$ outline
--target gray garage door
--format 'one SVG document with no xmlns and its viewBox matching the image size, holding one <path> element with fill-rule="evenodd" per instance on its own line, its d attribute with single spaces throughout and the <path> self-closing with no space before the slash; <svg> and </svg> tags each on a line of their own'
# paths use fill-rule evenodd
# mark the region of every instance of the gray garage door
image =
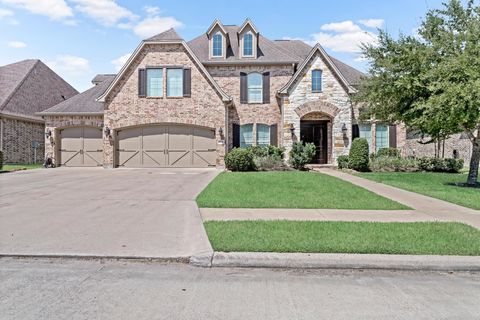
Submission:
<svg viewBox="0 0 480 320">
<path fill-rule="evenodd" d="M 152 125 L 121 130 L 117 131 L 118 135 L 117 164 L 121 167 L 208 167 L 215 166 L 217 155 L 216 148 L 215 131 L 211 129 L 192 126 L 180 125 Z"/>
<path fill-rule="evenodd" d="M 59 133 L 60 142 L 59 151 L 60 162 L 61 166 L 80 167 L 84 167 L 101 166 L 103 162 L 103 151 L 102 129 L 91 127 L 73 127 L 60 130 Z"/>
</svg>

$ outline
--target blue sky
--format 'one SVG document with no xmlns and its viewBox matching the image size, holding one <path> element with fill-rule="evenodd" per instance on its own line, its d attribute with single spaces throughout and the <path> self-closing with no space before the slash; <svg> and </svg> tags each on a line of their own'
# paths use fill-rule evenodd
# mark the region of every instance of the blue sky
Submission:
<svg viewBox="0 0 480 320">
<path fill-rule="evenodd" d="M 386 29 L 396 36 L 400 31 L 411 35 L 419 24 L 427 9 L 439 8 L 444 0 L 345 0 L 327 1 L 285 0 L 269 1 L 253 0 L 231 1 L 193 1 L 187 0 L 165 1 L 77 0 L 0 0 L 0 66 L 20 60 L 37 58 L 42 60 L 80 91 L 87 89 L 93 76 L 98 73 L 115 73 L 143 38 L 173 27 L 187 40 L 204 33 L 216 17 L 226 24 L 240 24 L 249 16 L 263 35 L 271 39 L 296 38 L 311 43 L 320 42 L 330 54 L 364 71 L 367 63 L 358 55 L 357 44 L 363 41 L 375 41 L 376 27 Z"/>
</svg>

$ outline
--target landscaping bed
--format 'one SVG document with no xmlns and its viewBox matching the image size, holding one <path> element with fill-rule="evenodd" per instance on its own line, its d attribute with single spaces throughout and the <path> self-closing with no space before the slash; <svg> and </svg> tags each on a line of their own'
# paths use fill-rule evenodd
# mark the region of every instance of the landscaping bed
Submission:
<svg viewBox="0 0 480 320">
<path fill-rule="evenodd" d="M 201 193 L 197 198 L 198 207 L 211 208 L 302 208 L 387 210 L 410 209 L 403 205 L 345 181 L 326 175 L 318 173 L 295 171 L 287 171 L 283 172 L 224 172 L 217 176 Z"/>
<path fill-rule="evenodd" d="M 414 172 L 410 173 L 404 172 L 383 172 L 381 173 L 358 173 L 358 175 L 364 178 L 396 187 L 453 203 L 474 209 L 480 210 L 480 189 L 458 186 L 467 180 L 467 174 L 461 174 L 424 172 Z"/>
<path fill-rule="evenodd" d="M 232 252 L 291 252 L 314 253 L 349 253 L 372 254 L 403 254 L 426 255 L 480 255 L 480 231 L 468 225 L 457 223 L 432 222 L 396 223 L 350 222 L 316 221 L 209 221 L 204 223 L 210 241 L 215 251 Z"/>
</svg>

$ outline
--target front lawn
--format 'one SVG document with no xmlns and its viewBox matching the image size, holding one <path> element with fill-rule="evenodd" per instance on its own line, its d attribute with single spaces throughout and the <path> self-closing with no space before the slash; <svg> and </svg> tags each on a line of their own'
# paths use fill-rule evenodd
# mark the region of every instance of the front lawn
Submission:
<svg viewBox="0 0 480 320">
<path fill-rule="evenodd" d="M 26 170 L 42 168 L 43 167 L 42 164 L 4 164 L 2 170 L 0 171 L 6 171 L 6 172 L 22 170 Z"/>
<path fill-rule="evenodd" d="M 213 208 L 317 208 L 340 209 L 409 209 L 403 205 L 345 181 L 324 174 L 307 172 L 291 171 L 287 172 L 252 172 L 240 173 L 226 172 L 219 175 L 207 186 L 197 198 L 198 207 Z"/>
<path fill-rule="evenodd" d="M 350 222 L 316 221 L 207 221 L 205 227 L 210 241 L 215 251 L 234 252 L 292 252 L 315 253 L 351 253 L 374 254 L 415 254 L 438 255 L 480 255 L 480 231 L 468 225 L 457 223 L 433 222 L 394 223 Z"/>
<path fill-rule="evenodd" d="M 396 172 L 390 173 L 358 173 L 361 177 L 365 178 L 396 187 L 429 196 L 474 209 L 480 210 L 480 188 L 470 188 L 455 185 L 455 183 L 465 183 L 467 180 L 467 174 L 461 174 L 443 173 L 421 172 L 406 173 Z"/>
</svg>

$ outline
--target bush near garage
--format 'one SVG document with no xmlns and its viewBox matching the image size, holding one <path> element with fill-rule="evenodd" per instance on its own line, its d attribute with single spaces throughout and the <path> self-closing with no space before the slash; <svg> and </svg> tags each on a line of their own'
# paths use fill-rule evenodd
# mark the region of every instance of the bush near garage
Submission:
<svg viewBox="0 0 480 320">
<path fill-rule="evenodd" d="M 405 158 L 394 156 L 377 156 L 370 159 L 369 167 L 371 171 L 376 172 L 412 172 L 419 171 L 418 161 L 414 158 Z"/>
<path fill-rule="evenodd" d="M 248 148 L 247 149 L 251 151 L 254 157 L 262 157 L 273 156 L 282 159 L 284 158 L 285 149 L 278 147 L 269 145 L 267 146 L 252 146 Z"/>
<path fill-rule="evenodd" d="M 349 153 L 349 162 L 348 164 L 349 168 L 358 171 L 368 171 L 369 167 L 369 148 L 368 141 L 364 138 L 357 138 L 353 140 Z"/>
<path fill-rule="evenodd" d="M 423 171 L 439 172 L 454 173 L 458 173 L 464 167 L 464 163 L 463 159 L 445 158 L 423 157 L 419 157 L 421 158 L 417 158 L 419 168 Z"/>
<path fill-rule="evenodd" d="M 298 170 L 304 170 L 306 165 L 311 162 L 314 156 L 316 151 L 316 146 L 312 143 L 308 143 L 304 144 L 301 142 L 295 142 L 292 147 L 292 149 L 290 152 L 290 159 L 289 161 L 292 166 L 293 167 Z"/>
<path fill-rule="evenodd" d="M 347 155 L 342 155 L 337 158 L 338 168 L 341 169 L 348 169 L 349 167 L 349 156 Z"/>
<path fill-rule="evenodd" d="M 255 169 L 254 157 L 252 151 L 248 149 L 235 148 L 226 154 L 225 158 L 225 162 L 226 168 L 232 171 L 254 171 Z"/>
</svg>

